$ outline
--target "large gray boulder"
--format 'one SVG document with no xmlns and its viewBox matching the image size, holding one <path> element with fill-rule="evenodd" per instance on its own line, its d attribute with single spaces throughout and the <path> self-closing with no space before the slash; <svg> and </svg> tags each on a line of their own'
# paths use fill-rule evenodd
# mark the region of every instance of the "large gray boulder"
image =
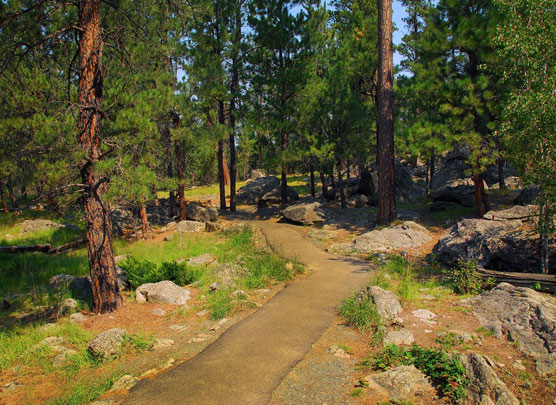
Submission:
<svg viewBox="0 0 556 405">
<path fill-rule="evenodd" d="M 234 289 L 237 287 L 237 281 L 241 278 L 245 276 L 249 271 L 249 270 L 237 264 L 227 263 L 222 263 L 211 266 L 211 270 L 213 275 L 217 280 L 215 289 L 227 288 Z"/>
<path fill-rule="evenodd" d="M 439 240 L 433 251 L 436 260 L 449 267 L 455 267 L 459 260 L 469 261 L 473 260 L 483 267 L 494 270 L 520 272 L 536 272 L 539 266 L 540 248 L 538 233 L 530 225 L 535 222 L 535 206 L 528 207 L 514 207 L 507 210 L 488 212 L 483 219 L 463 219 L 451 228 L 447 236 Z M 551 271 L 556 270 L 556 251 L 551 248 L 550 255 Z M 551 247 L 555 244 L 551 239 Z"/>
<path fill-rule="evenodd" d="M 311 203 L 299 203 L 282 210 L 282 215 L 287 219 L 293 222 L 299 223 L 305 225 L 311 225 L 315 223 L 324 221 L 326 216 L 324 211 L 323 211 L 321 203 L 317 202 Z"/>
<path fill-rule="evenodd" d="M 369 382 L 370 388 L 382 390 L 393 400 L 408 400 L 412 395 L 421 394 L 426 391 L 432 390 L 432 386 L 427 379 L 424 374 L 413 365 L 407 366 L 399 366 L 390 370 L 381 373 L 370 375 L 364 378 Z"/>
<path fill-rule="evenodd" d="M 432 190 L 429 195 L 430 199 L 435 202 L 439 201 L 446 202 L 453 202 L 466 207 L 473 207 L 475 204 L 475 200 L 474 187 L 469 180 L 456 180 L 447 183 L 440 187 Z"/>
<path fill-rule="evenodd" d="M 206 227 L 205 223 L 197 221 L 185 220 L 178 222 L 175 227 L 175 231 L 179 233 L 189 233 L 202 232 L 204 231 Z"/>
<path fill-rule="evenodd" d="M 74 225 L 68 224 L 61 224 L 50 220 L 44 219 L 35 219 L 33 220 L 26 220 L 21 224 L 21 228 L 20 233 L 28 233 L 48 229 L 66 229 L 75 230 L 80 229 Z"/>
<path fill-rule="evenodd" d="M 271 191 L 266 193 L 258 199 L 257 204 L 258 208 L 264 208 L 273 205 L 277 205 L 281 204 L 281 188 L 276 188 Z M 299 200 L 299 196 L 297 192 L 292 188 L 288 186 L 287 189 L 287 204 L 291 204 L 295 201 Z"/>
<path fill-rule="evenodd" d="M 524 188 L 514 200 L 514 203 L 517 204 L 524 205 L 533 204 L 537 197 L 539 192 L 538 187 L 534 186 L 530 186 L 525 188 Z"/>
<path fill-rule="evenodd" d="M 190 297 L 190 292 L 188 289 L 180 287 L 171 281 L 166 280 L 156 283 L 147 283 L 140 286 L 136 289 L 136 301 L 139 302 L 165 303 L 177 305 L 186 305 Z"/>
<path fill-rule="evenodd" d="M 274 176 L 266 176 L 250 181 L 238 190 L 236 197 L 237 203 L 241 205 L 257 205 L 259 199 L 267 193 L 280 188 L 280 180 Z"/>
<path fill-rule="evenodd" d="M 200 222 L 214 222 L 218 220 L 218 209 L 210 207 L 208 208 L 200 206 L 194 203 L 189 203 L 186 207 L 186 216 L 188 220 Z"/>
<path fill-rule="evenodd" d="M 431 236 L 425 228 L 412 221 L 406 221 L 401 224 L 378 230 L 374 230 L 361 235 L 354 240 L 354 249 L 361 252 L 368 253 L 379 251 L 386 251 L 391 250 L 412 248 L 417 247 L 431 240 Z"/>
<path fill-rule="evenodd" d="M 466 375 L 469 381 L 469 384 L 466 389 L 468 398 L 473 404 L 496 405 L 519 405 L 520 403 L 514 395 L 497 375 L 495 371 L 493 362 L 488 358 L 476 353 L 460 354 L 459 359 L 466 369 Z"/>
<path fill-rule="evenodd" d="M 431 182 L 431 189 L 436 189 L 441 187 L 452 181 L 465 178 L 470 168 L 469 164 L 467 162 L 467 158 L 469 157 L 470 151 L 462 147 L 456 147 L 455 149 L 446 155 L 440 168 L 434 175 Z"/>
<path fill-rule="evenodd" d="M 84 276 L 78 277 L 66 274 L 59 274 L 52 276 L 49 280 L 49 284 L 51 288 L 58 291 L 66 289 L 70 291 L 73 295 L 75 297 L 82 300 L 87 300 L 92 297 L 92 287 L 91 280 L 89 276 Z"/>
<path fill-rule="evenodd" d="M 88 346 L 89 352 L 94 356 L 99 358 L 106 359 L 117 355 L 121 352 L 124 340 L 128 333 L 125 329 L 117 328 L 112 328 L 96 335 L 90 342 Z"/>
<path fill-rule="evenodd" d="M 385 324 L 389 324 L 397 320 L 399 314 L 402 310 L 402 307 L 398 298 L 395 294 L 390 291 L 385 290 L 377 286 L 370 286 L 358 295 L 362 298 L 370 297 L 375 305 L 382 320 Z"/>
<path fill-rule="evenodd" d="M 552 297 L 528 288 L 515 287 L 507 283 L 499 283 L 494 289 L 463 301 L 463 303 L 473 308 L 474 313 L 483 325 L 498 337 L 506 336 L 509 340 L 519 342 L 519 349 L 531 356 L 538 357 L 556 352 L 556 300 Z"/>
<path fill-rule="evenodd" d="M 249 178 L 252 180 L 256 180 L 258 179 L 266 176 L 262 170 L 260 169 L 252 169 L 249 174 Z"/>
</svg>

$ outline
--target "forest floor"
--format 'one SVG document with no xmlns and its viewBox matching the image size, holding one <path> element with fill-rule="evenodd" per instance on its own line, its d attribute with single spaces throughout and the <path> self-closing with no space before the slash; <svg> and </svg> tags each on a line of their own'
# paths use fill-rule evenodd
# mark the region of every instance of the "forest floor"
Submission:
<svg viewBox="0 0 556 405">
<path fill-rule="evenodd" d="M 197 364 L 195 386 L 203 379 L 208 383 L 207 390 L 226 389 L 226 375 L 240 374 L 254 365 L 237 354 L 237 369 L 224 368 L 230 350 L 239 342 L 248 342 L 250 325 L 264 340 L 283 335 L 283 341 L 270 340 L 261 346 L 269 348 L 267 364 L 252 369 L 256 374 L 268 369 L 258 398 L 243 403 L 300 404 L 339 404 L 450 403 L 435 390 L 425 392 L 404 402 L 391 402 L 365 383 L 365 376 L 376 372 L 368 367 L 369 361 L 383 350 L 372 330 L 351 327 L 337 312 L 343 298 L 350 299 L 362 286 L 378 285 L 399 295 L 402 300 L 404 327 L 412 333 L 419 347 L 462 353 L 476 352 L 487 355 L 496 362 L 498 375 L 523 404 L 553 404 L 556 397 L 556 376 L 539 378 L 532 362 L 515 344 L 495 338 L 482 327 L 469 308 L 459 304 L 464 295 L 456 294 L 442 271 L 424 261 L 435 243 L 459 217 L 474 215 L 467 209 L 430 214 L 425 205 L 402 205 L 400 209 L 418 212 L 434 240 L 417 249 L 391 254 L 384 263 L 372 256 L 356 254 L 352 259 L 365 261 L 368 275 L 358 275 L 349 286 L 339 276 L 315 289 L 317 293 L 301 293 L 311 279 L 342 268 L 339 260 L 330 262 L 334 245 L 350 242 L 366 229 L 356 226 L 356 219 L 372 212 L 371 208 L 339 210 L 338 221 L 323 228 L 337 230 L 331 238 L 314 238 L 308 233 L 316 228 L 277 223 L 273 220 L 258 223 L 276 254 L 263 249 L 258 234 L 200 234 L 169 237 L 169 232 L 155 233 L 147 240 L 115 242 L 116 252 L 157 263 L 211 253 L 221 262 L 234 262 L 239 251 L 244 263 L 261 263 L 272 269 L 269 276 L 254 283 L 252 277 L 242 281 L 244 295 L 238 298 L 231 295 L 209 300 L 208 285 L 212 281 L 208 276 L 189 288 L 192 294 L 188 309 L 166 304 L 137 304 L 132 293 L 125 294 L 125 307 L 109 315 L 94 315 L 79 307 L 87 319 L 78 325 L 63 317 L 53 324 L 37 319 L 23 326 L 12 324 L 14 317 L 27 316 L 64 298 L 50 296 L 43 287 L 51 276 L 58 273 L 86 275 L 86 252 L 81 249 L 59 256 L 25 254 L 19 259 L 1 256 L 0 296 L 34 290 L 21 307 L 0 312 L 0 404 L 42 403 L 73 404 L 89 403 L 100 397 L 100 403 L 138 403 L 136 393 L 157 392 L 153 387 L 167 383 L 187 389 L 176 377 L 186 376 L 190 365 Z M 118 358 L 99 363 L 87 357 L 86 345 L 94 334 L 113 327 L 125 328 L 132 337 Z M 13 217 L 0 224 L 0 244 L 47 241 L 62 244 L 80 231 L 50 231 L 17 239 L 22 218 Z M 64 367 L 53 367 L 52 362 L 55 353 L 45 350 L 36 351 L 36 344 L 48 336 L 62 336 L 78 354 Z M 279 331 L 273 332 L 272 324 L 265 324 L 263 333 L 257 329 L 258 319 L 271 318 L 285 301 L 293 303 L 292 326 L 285 323 Z M 127 389 L 110 389 L 122 375 L 132 375 L 140 381 L 127 397 Z M 211 377 L 198 365 L 211 356 L 225 370 Z M 428 309 L 437 315 L 437 322 L 425 325 L 411 314 L 416 309 Z M 247 222 L 253 217 L 249 210 L 223 217 L 222 221 Z M 24 216 L 43 217 L 81 225 L 72 218 L 54 218 L 49 214 L 33 212 Z M 172 340 L 174 345 L 152 351 L 155 338 Z M 315 256 L 324 255 L 329 262 L 315 263 L 302 259 L 309 251 Z M 287 363 L 280 363 L 270 349 L 281 346 Z M 492 194 L 496 207 L 509 205 L 503 194 Z M 474 338 L 465 342 L 448 338 L 462 332 Z M 164 316 L 153 316 L 153 310 L 164 310 Z M 238 395 L 226 403 L 242 402 Z M 313 319 L 305 329 L 299 325 Z M 306 265 L 303 274 L 298 262 Z"/>
</svg>

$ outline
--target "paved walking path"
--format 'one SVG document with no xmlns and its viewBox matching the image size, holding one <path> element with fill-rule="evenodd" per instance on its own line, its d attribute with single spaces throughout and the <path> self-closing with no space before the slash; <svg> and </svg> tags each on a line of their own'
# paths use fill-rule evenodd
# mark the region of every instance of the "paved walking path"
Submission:
<svg viewBox="0 0 556 405">
<path fill-rule="evenodd" d="M 196 356 L 152 380 L 141 380 L 131 391 L 124 404 L 167 404 L 265 404 L 269 402 L 274 389 L 311 348 L 332 322 L 341 300 L 368 280 L 369 263 L 329 254 L 320 250 L 304 238 L 299 227 L 292 225 L 267 222 L 254 222 L 263 232 L 272 248 L 282 256 L 294 259 L 306 266 L 311 274 L 290 283 L 254 313 L 231 327 L 217 340 Z"/>
</svg>

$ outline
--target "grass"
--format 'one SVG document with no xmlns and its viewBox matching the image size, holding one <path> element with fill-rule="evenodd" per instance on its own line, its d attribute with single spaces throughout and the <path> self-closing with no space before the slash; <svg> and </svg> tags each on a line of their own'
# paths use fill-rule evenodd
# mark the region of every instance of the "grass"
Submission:
<svg viewBox="0 0 556 405">
<path fill-rule="evenodd" d="M 433 267 L 419 265 L 409 261 L 405 258 L 398 256 L 390 256 L 390 261 L 375 271 L 369 283 L 375 285 L 395 293 L 400 297 L 402 301 L 413 301 L 419 299 L 420 295 L 422 294 L 420 290 L 426 288 L 428 294 L 440 298 L 449 292 L 440 279 L 442 272 Z"/>
<path fill-rule="evenodd" d="M 446 210 L 433 212 L 432 215 L 433 219 L 438 222 L 444 222 L 448 220 L 457 220 L 463 217 L 471 217 L 475 215 L 476 211 L 474 207 L 453 206 L 455 207 Z"/>
<path fill-rule="evenodd" d="M 77 405 L 86 404 L 94 401 L 100 397 L 105 392 L 112 387 L 114 383 L 120 376 L 120 374 L 115 373 L 104 377 L 99 380 L 91 381 L 81 379 L 68 384 L 67 392 L 64 396 L 55 399 L 49 402 L 50 405 Z"/>
</svg>

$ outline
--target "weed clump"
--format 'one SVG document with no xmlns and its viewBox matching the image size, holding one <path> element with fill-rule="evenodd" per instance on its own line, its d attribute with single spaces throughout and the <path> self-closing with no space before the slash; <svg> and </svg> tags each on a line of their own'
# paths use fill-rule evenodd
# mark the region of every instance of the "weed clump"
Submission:
<svg viewBox="0 0 556 405">
<path fill-rule="evenodd" d="M 177 261 L 167 262 L 163 262 L 160 266 L 147 260 L 140 260 L 130 256 L 120 265 L 125 271 L 132 287 L 136 288 L 145 283 L 154 283 L 165 280 L 169 280 L 174 282 L 179 285 L 188 285 L 198 280 L 203 273 L 203 269 L 189 266 L 185 263 L 178 263 Z"/>
<path fill-rule="evenodd" d="M 478 273 L 476 261 L 469 261 L 459 260 L 456 267 L 447 272 L 453 286 L 454 292 L 461 294 L 478 294 L 494 286 L 494 280 L 490 278 L 486 280 Z"/>
<path fill-rule="evenodd" d="M 378 344 L 382 339 L 384 332 L 382 321 L 377 309 L 371 297 L 367 294 L 358 293 L 352 297 L 344 300 L 339 312 L 339 314 L 345 318 L 348 324 L 362 331 L 373 333 L 373 343 Z"/>
<path fill-rule="evenodd" d="M 441 349 L 435 349 L 423 348 L 415 344 L 411 348 L 407 349 L 393 345 L 388 345 L 380 352 L 369 359 L 365 360 L 359 364 L 359 368 L 370 368 L 375 370 L 384 371 L 399 365 L 413 365 L 431 379 L 433 383 L 444 397 L 445 396 L 455 403 L 460 403 L 465 397 L 465 388 L 468 383 L 465 367 L 458 360 L 453 358 L 447 353 Z"/>
</svg>

